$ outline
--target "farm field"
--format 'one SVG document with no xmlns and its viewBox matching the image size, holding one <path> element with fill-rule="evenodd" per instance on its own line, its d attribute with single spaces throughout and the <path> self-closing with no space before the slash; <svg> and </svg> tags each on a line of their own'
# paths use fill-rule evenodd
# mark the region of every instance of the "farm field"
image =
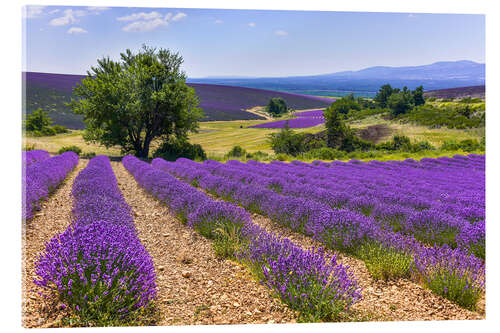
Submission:
<svg viewBox="0 0 500 333">
<path fill-rule="evenodd" d="M 238 145 L 250 152 L 261 151 L 268 153 L 273 153 L 267 138 L 269 134 L 279 132 L 279 128 L 274 129 L 260 128 L 249 128 L 249 126 L 265 123 L 270 121 L 248 120 L 250 121 L 224 121 L 204 122 L 200 123 L 199 133 L 191 134 L 189 138 L 191 143 L 200 144 L 209 155 L 215 157 L 221 157 L 230 150 L 233 146 Z M 376 117 L 370 117 L 362 120 L 349 122 L 349 125 L 354 129 L 360 130 L 379 125 L 387 126 L 388 130 L 384 136 L 378 138 L 377 142 L 388 140 L 394 135 L 399 134 L 407 135 L 411 140 L 426 140 L 436 146 L 440 146 L 444 141 L 453 140 L 475 139 L 479 141 L 484 135 L 484 128 L 472 129 L 449 129 L 445 128 L 433 129 L 423 126 L 393 122 Z M 43 149 L 55 155 L 61 147 L 75 145 L 81 148 L 83 153 L 95 152 L 97 154 L 105 154 L 111 156 L 121 156 L 119 147 L 106 148 L 100 145 L 86 142 L 82 139 L 83 130 L 73 130 L 69 133 L 43 137 L 37 137 L 23 136 L 23 146 L 33 146 L 37 149 Z M 321 124 L 313 127 L 294 129 L 298 132 L 315 133 L 325 130 L 325 126 Z M 413 154 L 402 158 L 410 158 L 437 157 L 442 155 L 434 155 L 428 153 L 424 155 Z M 452 156 L 458 152 L 440 153 L 444 156 Z M 389 159 L 401 159 L 396 156 L 390 156 Z"/>
<path fill-rule="evenodd" d="M 269 163 L 231 161 L 224 163 L 209 160 L 199 163 L 184 159 L 172 163 L 157 158 L 149 164 L 127 155 L 119 163 L 101 155 L 87 161 L 68 153 L 52 156 L 40 151 L 26 152 L 27 175 L 50 187 L 48 193 L 23 224 L 25 243 L 23 250 L 23 326 L 28 327 L 55 327 L 105 325 L 163 325 L 261 323 L 291 323 L 301 321 L 363 321 L 485 319 L 484 287 L 484 154 L 399 162 Z M 124 257 L 119 270 L 95 271 L 95 267 L 66 253 L 82 247 L 90 260 L 107 248 L 111 257 Z M 98 287 L 108 279 L 122 282 L 109 289 L 117 308 L 106 308 L 107 293 Z M 59 258 L 63 258 L 82 275 L 72 275 L 70 280 L 59 274 Z M 128 270 L 138 278 L 129 281 L 118 274 Z M 332 308 L 318 308 L 321 299 L 331 300 Z M 46 245 L 57 233 L 60 241 Z M 121 305 L 129 310 L 116 317 Z M 133 300 L 123 293 L 132 290 Z M 68 160 L 65 168 L 57 159 Z M 394 192 L 393 185 L 406 190 Z M 28 181 L 27 193 L 33 189 Z"/>
</svg>

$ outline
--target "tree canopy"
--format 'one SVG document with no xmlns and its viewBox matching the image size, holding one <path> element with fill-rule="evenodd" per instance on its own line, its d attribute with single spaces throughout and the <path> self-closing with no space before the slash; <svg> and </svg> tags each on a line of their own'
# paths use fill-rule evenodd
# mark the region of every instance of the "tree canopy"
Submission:
<svg viewBox="0 0 500 333">
<path fill-rule="evenodd" d="M 266 111 L 272 115 L 274 117 L 281 116 L 279 115 L 284 114 L 288 112 L 288 108 L 285 101 L 281 98 L 279 97 L 275 97 L 277 98 L 271 98 L 266 108 Z"/>
<path fill-rule="evenodd" d="M 124 153 L 132 153 L 139 157 L 148 157 L 150 145 L 153 139 L 159 139 L 164 142 L 173 137 L 180 140 L 186 140 L 188 132 L 197 130 L 199 121 L 203 115 L 202 110 L 198 107 L 199 101 L 193 89 L 186 85 L 186 74 L 180 69 L 184 59 L 178 54 L 162 48 L 158 50 L 144 45 L 138 53 L 134 55 L 128 48 L 121 56 L 121 61 L 115 62 L 108 57 L 97 60 L 98 65 L 87 71 L 87 76 L 74 89 L 76 99 L 72 99 L 70 105 L 74 113 L 83 115 L 86 126 L 84 137 L 86 141 L 97 142 L 107 147 L 119 145 Z"/>
</svg>

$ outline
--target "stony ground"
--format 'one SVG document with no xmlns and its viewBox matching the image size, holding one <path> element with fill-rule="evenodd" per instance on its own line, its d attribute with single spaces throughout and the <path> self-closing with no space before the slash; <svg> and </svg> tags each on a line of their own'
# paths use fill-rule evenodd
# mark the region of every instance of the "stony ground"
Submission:
<svg viewBox="0 0 500 333">
<path fill-rule="evenodd" d="M 214 255 L 210 242 L 183 224 L 169 213 L 169 209 L 139 187 L 132 176 L 126 171 L 121 163 L 111 162 L 124 198 L 133 210 L 140 239 L 152 257 L 155 264 L 159 296 L 157 302 L 158 325 L 226 324 L 259 323 L 295 323 L 298 315 L 272 296 L 270 292 L 256 281 L 243 266 L 231 261 L 218 258 Z M 372 279 L 362 261 L 336 253 L 338 260 L 348 265 L 358 279 L 363 289 L 363 300 L 354 306 L 353 310 L 356 317 L 361 320 L 406 321 L 410 320 L 485 319 L 483 298 L 477 312 L 468 311 L 408 280 L 393 282 L 379 282 Z M 71 185 L 78 172 L 85 167 L 86 161 L 82 160 L 68 178 L 44 204 L 41 211 L 23 227 L 23 327 L 48 327 L 59 326 L 65 314 L 53 297 L 45 298 L 38 295 L 40 289 L 32 282 L 35 277 L 35 261 L 47 241 L 67 227 L 70 221 L 72 204 Z M 310 238 L 281 227 L 263 216 L 253 215 L 253 221 L 268 230 L 289 238 L 304 248 L 319 245 Z"/>
</svg>

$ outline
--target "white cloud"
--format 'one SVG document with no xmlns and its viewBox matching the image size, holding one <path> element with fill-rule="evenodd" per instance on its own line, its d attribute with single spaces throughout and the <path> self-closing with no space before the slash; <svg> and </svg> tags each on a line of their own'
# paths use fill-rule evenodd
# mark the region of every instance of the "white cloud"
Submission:
<svg viewBox="0 0 500 333">
<path fill-rule="evenodd" d="M 411 13 L 407 16 L 410 18 L 414 18 L 417 17 L 413 14 Z"/>
<path fill-rule="evenodd" d="M 55 9 L 50 11 L 47 13 L 51 15 L 59 12 L 60 12 L 60 9 Z"/>
<path fill-rule="evenodd" d="M 288 34 L 289 33 L 283 30 L 276 30 L 275 33 L 275 35 L 280 36 L 287 36 Z"/>
<path fill-rule="evenodd" d="M 40 16 L 43 14 L 43 10 L 47 7 L 46 6 L 28 5 L 30 6 L 25 6 L 23 9 L 23 16 L 26 18 L 35 18 Z"/>
<path fill-rule="evenodd" d="M 182 12 L 180 12 L 176 14 L 172 19 L 172 21 L 178 21 L 186 17 L 188 15 Z"/>
<path fill-rule="evenodd" d="M 122 30 L 128 32 L 142 32 L 151 31 L 159 27 L 164 26 L 168 26 L 169 22 L 173 22 L 178 21 L 186 17 L 187 14 L 180 12 L 175 15 L 168 13 L 163 16 L 159 13 L 154 11 L 150 13 L 134 13 L 130 15 L 117 18 L 117 20 L 122 21 L 135 21 L 123 27 Z"/>
<path fill-rule="evenodd" d="M 157 19 L 162 17 L 162 15 L 155 11 L 153 11 L 149 13 L 139 12 L 141 13 L 134 13 L 130 15 L 126 16 L 118 17 L 117 20 L 120 21 L 128 21 L 147 20 L 152 20 Z"/>
<path fill-rule="evenodd" d="M 221 24 L 224 22 L 221 20 L 217 19 L 217 21 L 216 19 L 214 23 L 217 24 Z"/>
<path fill-rule="evenodd" d="M 69 34 L 78 34 L 87 33 L 88 31 L 82 28 L 78 27 L 72 27 L 66 32 Z"/>
<path fill-rule="evenodd" d="M 61 26 L 71 24 L 78 22 L 78 20 L 76 17 L 86 16 L 86 12 L 82 10 L 76 10 L 68 9 L 64 11 L 64 15 L 60 17 L 52 19 L 49 23 L 50 25 L 55 26 Z"/>
<path fill-rule="evenodd" d="M 153 30 L 161 26 L 165 26 L 169 25 L 167 21 L 159 18 L 156 19 L 147 21 L 137 21 L 130 24 L 122 28 L 123 31 L 130 32 L 144 32 Z"/>
<path fill-rule="evenodd" d="M 248 26 L 253 28 L 254 27 L 257 25 L 253 22 L 249 22 L 251 23 L 248 23 Z"/>
</svg>

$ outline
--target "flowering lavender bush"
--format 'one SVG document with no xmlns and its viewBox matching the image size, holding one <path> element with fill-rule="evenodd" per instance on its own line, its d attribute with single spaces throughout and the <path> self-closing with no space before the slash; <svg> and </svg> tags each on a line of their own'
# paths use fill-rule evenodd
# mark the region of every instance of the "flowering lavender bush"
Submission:
<svg viewBox="0 0 500 333">
<path fill-rule="evenodd" d="M 38 259 L 36 272 L 39 278 L 35 281 L 37 285 L 56 292 L 63 303 L 67 306 L 84 322 L 99 326 L 118 325 L 136 320 L 148 309 L 157 292 L 153 262 L 147 251 L 137 237 L 130 210 L 118 188 L 116 180 L 108 158 L 104 156 L 99 156 L 92 159 L 87 166 L 76 178 L 73 187 L 73 193 L 75 202 L 73 212 L 74 218 L 72 224 L 62 233 L 57 235 L 48 242 L 44 251 Z"/>
<path fill-rule="evenodd" d="M 50 158 L 50 154 L 46 151 L 42 150 L 31 150 L 29 151 L 23 151 L 22 153 L 22 157 L 23 165 L 27 167 L 34 163 L 45 160 L 49 158 Z"/>
<path fill-rule="evenodd" d="M 32 219 L 34 211 L 40 209 L 40 202 L 45 198 L 65 179 L 68 174 L 78 163 L 78 156 L 72 152 L 68 152 L 63 154 L 46 159 L 42 158 L 39 162 L 31 163 L 26 169 L 22 179 L 23 187 L 22 214 L 23 220 Z"/>
<path fill-rule="evenodd" d="M 266 232 L 258 226 L 253 224 L 247 224 L 243 229 L 243 234 L 249 241 L 243 248 L 239 255 L 240 260 L 248 264 L 257 275 L 261 277 L 264 284 L 275 291 L 281 300 L 293 309 L 300 311 L 302 321 L 339 320 L 342 314 L 353 304 L 361 299 L 361 291 L 353 275 L 347 271 L 347 267 L 336 263 L 336 256 L 326 257 L 322 249 L 306 251 L 295 245 L 289 239 L 276 237 Z"/>
<path fill-rule="evenodd" d="M 442 248 L 422 248 L 418 256 L 415 257 L 415 264 L 426 286 L 434 292 L 447 298 L 468 309 L 474 310 L 479 299 L 484 289 L 485 280 L 484 279 L 484 264 L 478 259 L 468 255 L 459 249 L 452 249 L 446 246 Z"/>
<path fill-rule="evenodd" d="M 184 201 L 183 197 L 203 196 L 198 198 L 198 207 L 187 216 L 187 225 L 191 226 L 207 237 L 215 239 L 215 251 L 228 256 L 234 256 L 247 265 L 260 277 L 263 284 L 277 293 L 281 300 L 292 308 L 300 312 L 302 319 L 306 321 L 329 320 L 338 320 L 341 312 L 347 311 L 353 303 L 361 298 L 360 289 L 355 278 L 347 272 L 347 267 L 337 264 L 334 257 L 329 259 L 321 250 L 306 251 L 295 245 L 289 240 L 272 235 L 251 222 L 249 214 L 233 204 L 213 201 L 210 197 L 176 179 L 166 172 L 156 171 L 148 164 L 129 155 L 122 159 L 124 165 L 134 176 L 139 184 L 169 205 L 173 202 L 172 197 L 181 197 L 177 200 Z M 202 183 L 208 188 L 222 188 L 228 196 L 231 188 L 236 191 L 236 187 L 225 187 L 214 181 L 215 177 L 202 177 L 203 172 L 194 174 L 185 173 L 185 179 L 190 183 L 196 181 Z M 154 159 L 153 164 L 168 163 L 160 159 Z M 267 193 L 274 193 L 267 189 Z M 182 173 L 181 167 L 178 173 Z"/>
<path fill-rule="evenodd" d="M 156 159 L 151 163 L 154 167 L 191 182 L 195 179 L 198 186 L 255 212 L 269 216 L 272 220 L 293 230 L 310 235 L 329 247 L 353 254 L 363 259 L 374 277 L 386 279 L 412 276 L 416 279 L 428 275 L 428 265 L 416 265 L 414 261 L 433 263 L 440 266 L 438 258 L 445 260 L 451 246 L 458 246 L 456 255 L 460 254 L 466 268 L 475 271 L 470 281 L 478 281 L 484 278 L 484 267 L 479 264 L 481 260 L 472 255 L 484 251 L 484 224 L 472 224 L 453 208 L 466 203 L 480 208 L 484 203 L 481 178 L 482 162 L 454 158 L 452 163 L 434 159 L 418 163 L 413 161 L 364 163 L 359 161 L 309 164 L 297 161 L 290 163 L 272 162 L 268 165 L 253 161 L 245 163 L 231 161 L 225 164 L 213 161 L 206 161 L 202 164 L 181 158 L 174 163 Z M 473 181 L 463 178 L 464 168 L 480 171 L 472 171 Z M 460 274 L 460 267 L 452 264 L 449 268 L 450 274 Z M 400 177 L 400 172 L 411 177 L 410 183 Z M 449 165 L 451 172 L 435 172 Z M 402 189 L 390 187 L 390 182 L 395 182 Z M 457 189 L 454 183 L 458 183 L 465 188 Z M 425 248 L 431 248 L 432 252 L 425 252 Z M 445 279 L 443 283 L 454 283 Z M 455 194 L 459 189 L 462 196 Z M 279 194 L 273 191 L 279 187 Z M 450 294 L 449 299 L 457 300 Z M 369 174 L 368 180 L 362 177 Z"/>
</svg>

